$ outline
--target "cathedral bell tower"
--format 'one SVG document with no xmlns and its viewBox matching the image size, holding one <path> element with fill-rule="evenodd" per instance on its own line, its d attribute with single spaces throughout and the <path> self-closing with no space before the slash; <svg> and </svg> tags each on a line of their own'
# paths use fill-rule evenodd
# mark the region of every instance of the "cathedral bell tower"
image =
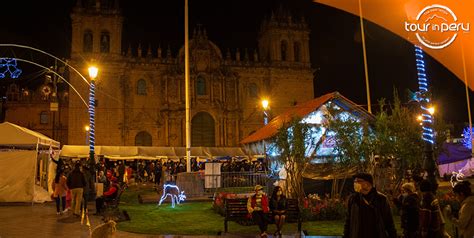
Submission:
<svg viewBox="0 0 474 238">
<path fill-rule="evenodd" d="M 272 63 L 281 63 L 290 67 L 293 63 L 309 65 L 310 63 L 309 40 L 310 29 L 304 19 L 294 20 L 291 15 L 280 8 L 275 15 L 272 11 L 271 19 L 265 19 L 261 25 L 260 31 L 258 37 L 259 54 L 263 60 Z"/>
<path fill-rule="evenodd" d="M 119 6 L 119 0 L 77 0 L 76 6 L 74 8 L 71 15 L 72 23 L 72 35 L 71 58 L 82 56 L 89 54 L 120 55 L 121 53 L 121 43 L 123 19 Z"/>
</svg>

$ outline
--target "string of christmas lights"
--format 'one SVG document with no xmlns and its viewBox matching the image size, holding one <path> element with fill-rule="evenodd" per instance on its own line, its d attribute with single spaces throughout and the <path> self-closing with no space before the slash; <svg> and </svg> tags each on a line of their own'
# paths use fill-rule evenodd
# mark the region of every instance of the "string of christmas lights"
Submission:
<svg viewBox="0 0 474 238">
<path fill-rule="evenodd" d="M 420 102 L 420 107 L 422 111 L 422 139 L 434 145 L 434 130 L 432 129 L 433 121 L 433 117 L 430 112 L 427 106 L 430 102 L 428 91 L 429 86 L 425 66 L 424 53 L 420 46 L 415 46 L 415 51 L 417 71 L 418 83 L 418 90 L 416 99 Z"/>
<path fill-rule="evenodd" d="M 94 152 L 95 142 L 95 84 L 94 80 L 91 80 L 90 86 L 89 105 L 89 111 L 90 123 L 89 136 L 89 140 L 90 152 Z"/>
</svg>

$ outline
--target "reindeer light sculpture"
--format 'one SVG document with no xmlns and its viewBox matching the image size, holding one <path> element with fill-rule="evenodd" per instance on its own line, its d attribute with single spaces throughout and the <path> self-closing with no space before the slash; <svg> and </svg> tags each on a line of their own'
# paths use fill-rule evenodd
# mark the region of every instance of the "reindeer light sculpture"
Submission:
<svg viewBox="0 0 474 238">
<path fill-rule="evenodd" d="M 179 187 L 175 185 L 169 184 L 164 184 L 163 187 L 163 193 L 162 197 L 161 197 L 158 205 L 160 206 L 165 199 L 169 196 L 171 199 L 172 208 L 176 207 L 175 206 L 175 204 L 180 204 L 180 202 L 185 201 L 186 197 L 184 193 L 184 191 L 180 191 Z"/>
</svg>

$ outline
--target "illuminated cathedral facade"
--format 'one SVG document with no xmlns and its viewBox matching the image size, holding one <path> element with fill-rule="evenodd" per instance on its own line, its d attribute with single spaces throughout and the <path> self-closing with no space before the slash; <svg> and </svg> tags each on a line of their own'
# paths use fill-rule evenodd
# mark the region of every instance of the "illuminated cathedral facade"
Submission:
<svg viewBox="0 0 474 238">
<path fill-rule="evenodd" d="M 88 64 L 96 64 L 99 68 L 99 75 L 96 80 L 96 100 L 95 129 L 96 145 L 139 146 L 185 146 L 185 109 L 184 46 L 174 55 L 171 50 L 139 45 L 136 49 L 122 49 L 122 40 L 123 18 L 117 1 L 91 1 L 84 3 L 79 0 L 72 12 L 72 43 L 69 63 L 86 77 Z M 260 103 L 263 98 L 269 99 L 271 115 L 277 115 L 294 105 L 313 98 L 313 72 L 310 62 L 309 40 L 310 30 L 304 19 L 295 20 L 284 14 L 275 14 L 263 21 L 258 36 L 258 49 L 252 51 L 236 49 L 224 52 L 208 38 L 205 30 L 198 26 L 190 34 L 190 68 L 191 140 L 192 146 L 238 146 L 242 139 L 263 126 L 263 111 Z M 68 113 L 68 144 L 84 144 L 87 133 L 84 128 L 89 124 L 89 116 L 87 106 L 89 87 L 83 78 L 71 71 L 70 78 L 78 93 L 69 90 Z"/>
</svg>

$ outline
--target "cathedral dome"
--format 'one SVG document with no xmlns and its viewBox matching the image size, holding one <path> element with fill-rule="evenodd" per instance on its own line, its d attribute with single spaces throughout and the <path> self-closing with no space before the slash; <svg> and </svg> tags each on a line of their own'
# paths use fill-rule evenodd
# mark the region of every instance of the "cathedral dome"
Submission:
<svg viewBox="0 0 474 238">
<path fill-rule="evenodd" d="M 194 30 L 193 37 L 189 42 L 190 62 L 192 67 L 194 66 L 197 71 L 202 71 L 214 69 L 220 67 L 221 62 L 223 58 L 222 53 L 218 46 L 209 40 L 208 41 L 207 35 L 205 30 L 202 30 L 198 25 L 198 28 Z M 184 45 L 179 52 L 179 63 L 184 65 Z"/>
</svg>

